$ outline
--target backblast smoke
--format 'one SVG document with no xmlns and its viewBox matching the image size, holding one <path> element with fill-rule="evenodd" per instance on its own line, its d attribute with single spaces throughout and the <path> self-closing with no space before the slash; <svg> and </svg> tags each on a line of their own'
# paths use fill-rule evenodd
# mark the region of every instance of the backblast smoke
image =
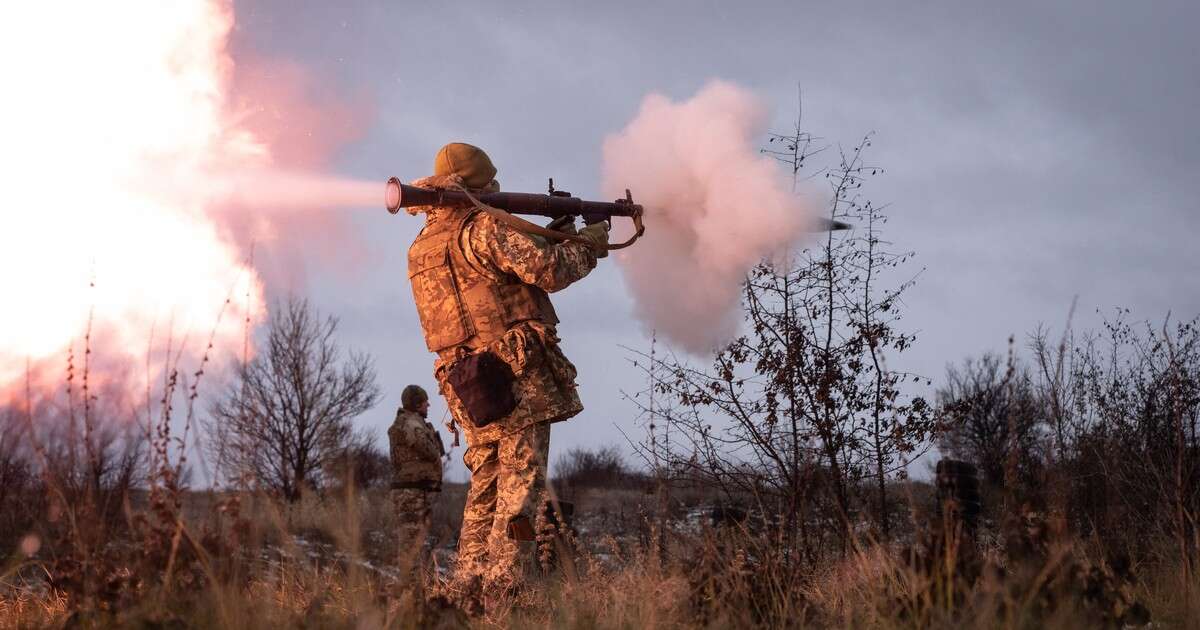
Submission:
<svg viewBox="0 0 1200 630">
<path fill-rule="evenodd" d="M 608 197 L 622 196 L 625 188 L 633 189 L 635 200 L 645 206 L 646 236 L 635 246 L 620 252 L 616 258 L 635 299 L 635 315 L 648 327 L 689 352 L 704 353 L 728 341 L 737 333 L 740 287 L 746 273 L 759 261 L 785 250 L 799 239 L 810 216 L 774 162 L 756 148 L 767 130 L 768 110 L 754 95 L 730 83 L 713 80 L 688 101 L 674 102 L 658 93 L 646 96 L 636 117 L 622 131 L 606 138 L 603 149 L 603 190 Z"/>
<path fill-rule="evenodd" d="M 272 221 L 257 219 L 245 241 L 232 241 L 234 215 L 304 207 L 378 206 L 378 184 L 307 175 L 281 166 L 308 166 L 320 160 L 296 160 L 254 122 L 281 116 L 256 116 L 268 107 L 231 96 L 235 67 L 228 48 L 234 18 L 231 5 L 221 0 L 177 0 L 124 3 L 31 2 L 14 5 L 0 25 L 0 62 L 7 86 L 0 126 L 0 168 L 4 173 L 5 205 L 0 211 L 0 381 L 0 398 L 22 382 L 28 366 L 65 366 L 68 349 L 83 358 L 82 339 L 89 327 L 99 353 L 137 367 L 170 337 L 173 350 L 196 359 L 213 336 L 213 352 L 241 352 L 245 331 L 263 318 L 264 282 L 248 259 L 247 241 L 270 244 Z M 328 145 L 311 144 L 299 150 L 326 151 Z"/>
</svg>

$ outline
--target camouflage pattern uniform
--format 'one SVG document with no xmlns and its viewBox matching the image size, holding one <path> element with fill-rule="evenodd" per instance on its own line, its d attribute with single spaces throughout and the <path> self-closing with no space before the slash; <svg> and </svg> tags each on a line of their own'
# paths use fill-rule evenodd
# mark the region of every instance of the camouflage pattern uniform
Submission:
<svg viewBox="0 0 1200 630">
<path fill-rule="evenodd" d="M 426 224 L 409 250 L 409 275 L 429 350 L 436 352 L 435 375 L 455 421 L 470 444 L 462 459 L 472 475 L 460 534 L 456 580 L 461 584 L 479 581 L 491 591 L 504 591 L 515 584 L 520 574 L 517 542 L 509 536 L 510 523 L 525 521 L 532 528 L 544 485 L 551 423 L 571 418 L 583 409 L 575 385 L 576 369 L 560 350 L 555 325 L 558 321 L 547 294 L 564 288 L 588 274 L 596 266 L 596 255 L 589 246 L 570 242 L 554 244 L 516 230 L 473 208 L 427 207 L 408 210 L 427 213 Z M 484 427 L 475 428 L 447 380 L 448 367 L 467 355 L 485 350 L 495 353 L 512 368 L 517 406 L 510 414 Z M 441 189 L 463 181 L 455 175 L 430 177 L 412 182 L 416 186 Z M 480 192 L 498 190 L 494 181 Z"/>
<path fill-rule="evenodd" d="M 430 522 L 432 495 L 440 490 L 442 475 L 441 458 L 444 452 L 437 430 L 418 413 L 401 408 L 388 432 L 393 469 L 392 500 L 398 529 L 397 535 L 401 569 L 419 570 L 424 561 L 424 545 Z"/>
</svg>

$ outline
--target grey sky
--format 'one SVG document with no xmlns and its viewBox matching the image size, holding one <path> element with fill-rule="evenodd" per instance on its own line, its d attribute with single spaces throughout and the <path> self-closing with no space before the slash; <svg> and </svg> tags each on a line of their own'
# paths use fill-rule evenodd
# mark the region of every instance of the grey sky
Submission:
<svg viewBox="0 0 1200 630">
<path fill-rule="evenodd" d="M 345 148 L 336 161 L 339 172 L 383 181 L 388 174 L 410 179 L 427 174 L 436 148 L 453 139 L 476 143 L 490 152 L 505 190 L 543 190 L 547 176 L 575 194 L 596 197 L 602 138 L 627 124 L 649 91 L 686 99 L 710 78 L 728 79 L 760 94 L 775 109 L 778 130 L 792 125 L 797 82 L 803 87 L 805 128 L 835 143 L 852 144 L 867 131 L 876 131 L 871 161 L 887 170 L 866 191 L 875 202 L 893 204 L 885 237 L 918 254 L 911 271 L 925 270 L 906 300 L 905 325 L 920 338 L 899 366 L 939 379 L 946 363 L 1018 340 L 1041 321 L 1060 328 L 1077 294 L 1076 326 L 1094 326 L 1096 308 L 1130 307 L 1138 318 L 1190 317 L 1200 312 L 1200 212 L 1200 43 L 1200 5 L 1191 2 L 965 3 L 754 2 L 558 3 L 342 3 L 245 0 L 236 3 L 235 49 L 292 59 L 309 68 L 328 89 L 367 95 L 376 112 L 366 138 Z M 371 351 L 378 361 L 386 399 L 363 421 L 382 433 L 407 382 L 432 387 L 432 356 L 425 351 L 407 283 L 404 254 L 421 221 L 377 210 L 348 215 L 366 264 L 349 269 L 306 263 L 306 290 L 323 310 L 341 316 L 346 344 Z M 552 457 L 573 446 L 622 442 L 618 427 L 637 437 L 633 408 L 619 393 L 642 387 L 619 345 L 646 346 L 617 272 L 610 264 L 556 297 L 565 350 L 578 366 L 586 412 L 554 428 Z M 440 417 L 445 407 L 435 400 L 431 416 Z"/>
</svg>

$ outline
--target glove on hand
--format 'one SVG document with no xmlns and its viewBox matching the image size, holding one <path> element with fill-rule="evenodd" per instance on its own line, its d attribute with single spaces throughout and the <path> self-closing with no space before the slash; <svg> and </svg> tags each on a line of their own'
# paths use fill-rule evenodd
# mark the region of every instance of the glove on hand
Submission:
<svg viewBox="0 0 1200 630">
<path fill-rule="evenodd" d="M 602 258 L 607 257 L 608 253 L 606 247 L 609 242 L 609 229 L 606 221 L 602 221 L 597 223 L 587 225 L 579 231 L 579 235 L 587 239 L 592 242 L 597 258 Z"/>
<path fill-rule="evenodd" d="M 548 229 L 558 231 L 565 234 L 574 235 L 578 234 L 574 221 L 574 216 L 564 216 L 553 220 L 545 227 Z"/>
</svg>

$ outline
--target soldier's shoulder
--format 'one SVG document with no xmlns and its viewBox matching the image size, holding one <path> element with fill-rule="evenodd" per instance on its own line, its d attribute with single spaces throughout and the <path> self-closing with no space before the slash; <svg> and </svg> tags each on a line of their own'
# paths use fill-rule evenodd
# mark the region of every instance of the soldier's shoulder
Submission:
<svg viewBox="0 0 1200 630">
<path fill-rule="evenodd" d="M 479 232 L 494 232 L 499 229 L 502 225 L 491 213 L 484 211 L 477 211 L 472 212 L 462 219 L 463 226 L 473 234 Z"/>
<path fill-rule="evenodd" d="M 497 248 L 501 251 L 513 252 L 525 250 L 530 243 L 540 248 L 546 246 L 547 242 L 542 237 L 527 233 L 505 222 L 488 212 L 479 212 L 472 216 L 463 233 L 468 237 L 463 239 L 465 245 L 482 255 Z"/>
<path fill-rule="evenodd" d="M 410 428 L 413 427 L 424 427 L 426 421 L 424 417 L 417 413 L 412 411 L 402 410 L 397 417 L 397 425 Z"/>
<path fill-rule="evenodd" d="M 460 238 L 460 243 L 470 259 L 477 264 L 490 262 L 494 246 L 507 241 L 506 227 L 489 213 L 480 211 L 472 214 L 464 220 Z"/>
</svg>

